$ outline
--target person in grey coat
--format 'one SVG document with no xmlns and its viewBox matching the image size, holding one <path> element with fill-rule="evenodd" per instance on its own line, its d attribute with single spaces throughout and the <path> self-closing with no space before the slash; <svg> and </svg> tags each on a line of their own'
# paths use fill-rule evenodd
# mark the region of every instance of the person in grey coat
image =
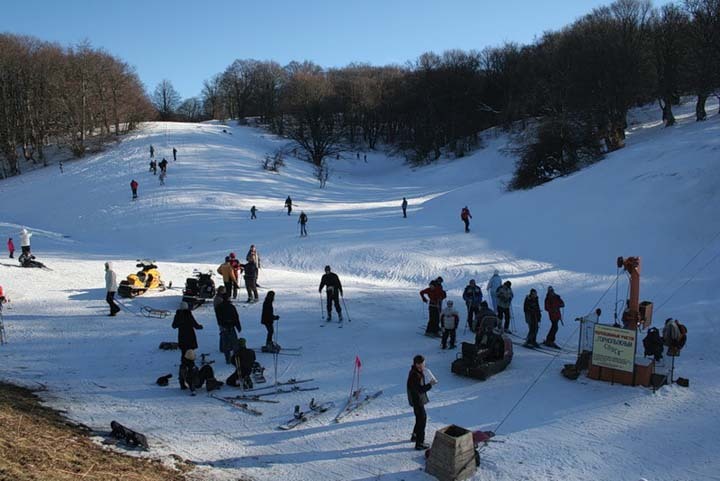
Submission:
<svg viewBox="0 0 720 481">
<path fill-rule="evenodd" d="M 502 280 L 499 275 L 499 271 L 495 270 L 493 275 L 488 282 L 486 288 L 486 292 L 490 294 L 491 299 L 492 303 L 492 308 L 497 311 L 497 296 L 496 291 L 502 284 Z"/>
<path fill-rule="evenodd" d="M 506 333 L 510 331 L 510 312 L 513 296 L 513 294 L 510 281 L 505 281 L 505 283 L 496 290 L 497 298 L 497 310 L 500 321 L 504 320 L 504 324 L 502 327 Z"/>
<path fill-rule="evenodd" d="M 106 301 L 110 307 L 110 311 L 109 316 L 113 317 L 121 310 L 114 301 L 114 297 L 116 292 L 118 288 L 117 279 L 116 273 L 112 269 L 112 263 L 108 261 L 105 264 L 105 273 L 106 295 Z"/>
</svg>

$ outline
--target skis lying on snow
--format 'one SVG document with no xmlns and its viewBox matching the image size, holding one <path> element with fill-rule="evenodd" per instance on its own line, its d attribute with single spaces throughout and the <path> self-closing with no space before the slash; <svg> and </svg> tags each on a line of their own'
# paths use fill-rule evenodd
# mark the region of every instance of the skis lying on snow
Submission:
<svg viewBox="0 0 720 481">
<path fill-rule="evenodd" d="M 303 424 L 312 419 L 319 416 L 327 411 L 334 406 L 334 402 L 328 402 L 320 404 L 316 404 L 314 398 L 310 402 L 307 411 L 300 411 L 300 406 L 296 405 L 293 417 L 294 418 L 283 424 L 278 426 L 278 429 L 285 430 L 289 430 L 294 428 L 301 424 Z"/>
<path fill-rule="evenodd" d="M 257 391 L 274 388 L 274 387 L 291 385 L 292 386 L 303 383 L 315 381 L 312 378 L 308 379 L 303 379 L 297 380 L 292 378 L 288 380 L 283 382 L 278 382 L 270 386 L 266 386 L 250 389 L 245 390 L 245 392 L 250 392 Z"/>
<path fill-rule="evenodd" d="M 147 439 L 144 435 L 122 425 L 116 421 L 111 421 L 111 437 L 122 440 L 129 446 L 134 447 L 138 446 L 149 450 Z"/>
<path fill-rule="evenodd" d="M 296 347 L 289 347 L 281 346 L 279 351 L 300 351 L 302 350 L 302 346 Z M 249 348 L 255 351 L 262 351 L 262 350 L 265 346 L 261 346 L 257 347 Z M 263 351 L 264 352 L 269 352 L 267 351 Z"/>
<path fill-rule="evenodd" d="M 226 397 L 223 398 L 227 400 L 232 400 L 250 402 L 278 403 L 281 401 L 266 399 L 261 399 L 261 395 L 236 395 L 238 396 Z"/>
<path fill-rule="evenodd" d="M 521 342 L 516 341 L 512 341 L 513 344 L 531 350 L 535 351 L 540 352 L 547 355 L 556 356 L 564 354 L 575 354 L 572 352 L 563 350 L 559 350 L 543 346 L 541 347 L 537 347 L 531 346 Z"/>
<path fill-rule="evenodd" d="M 340 420 L 368 404 L 373 400 L 380 396 L 384 391 L 380 390 L 372 394 L 366 395 L 363 399 L 362 394 L 362 387 L 354 392 L 348 399 L 344 407 L 333 420 L 337 424 Z"/>
<path fill-rule="evenodd" d="M 236 408 L 248 414 L 259 416 L 263 414 L 262 412 L 249 406 L 247 402 L 243 403 L 238 401 L 231 398 L 224 398 L 211 394 L 208 396 L 231 405 Z"/>
<path fill-rule="evenodd" d="M 505 333 L 511 336 L 522 341 L 519 345 L 533 349 L 540 350 L 545 350 L 549 352 L 554 353 L 560 352 L 570 354 L 576 354 L 577 351 L 561 347 L 559 348 L 554 348 L 545 345 L 541 343 L 538 347 L 533 347 L 527 346 L 523 343 L 526 339 L 514 333 Z"/>
</svg>

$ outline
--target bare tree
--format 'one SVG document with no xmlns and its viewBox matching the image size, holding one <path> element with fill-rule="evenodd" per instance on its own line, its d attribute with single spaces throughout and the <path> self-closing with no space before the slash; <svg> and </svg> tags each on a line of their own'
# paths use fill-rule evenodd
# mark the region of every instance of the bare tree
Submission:
<svg viewBox="0 0 720 481">
<path fill-rule="evenodd" d="M 164 78 L 156 87 L 152 96 L 152 102 L 158 111 L 161 120 L 170 120 L 175 112 L 180 103 L 181 99 L 180 95 L 175 89 L 170 81 Z"/>
</svg>

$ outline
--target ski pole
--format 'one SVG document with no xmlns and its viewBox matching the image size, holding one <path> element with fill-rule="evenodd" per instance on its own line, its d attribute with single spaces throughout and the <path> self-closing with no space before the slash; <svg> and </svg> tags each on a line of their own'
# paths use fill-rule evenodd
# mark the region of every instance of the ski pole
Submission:
<svg viewBox="0 0 720 481">
<path fill-rule="evenodd" d="M 344 297 L 345 296 L 341 296 L 346 313 L 347 314 L 348 322 L 351 322 L 351 318 L 349 314 L 349 310 L 347 309 L 347 305 L 345 300 Z"/>
<path fill-rule="evenodd" d="M 322 294 L 323 293 L 319 292 L 319 299 L 321 310 L 321 319 L 324 320 L 325 320 L 325 316 L 322 303 Z"/>
</svg>

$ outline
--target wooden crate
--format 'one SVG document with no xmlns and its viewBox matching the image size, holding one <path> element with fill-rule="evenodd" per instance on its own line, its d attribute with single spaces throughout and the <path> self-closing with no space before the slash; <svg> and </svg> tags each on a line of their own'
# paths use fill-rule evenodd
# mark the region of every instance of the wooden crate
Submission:
<svg viewBox="0 0 720 481">
<path fill-rule="evenodd" d="M 441 481 L 459 481 L 470 477 L 476 472 L 475 453 L 472 432 L 464 428 L 455 425 L 451 425 L 436 431 L 426 466 L 426 472 L 436 477 Z"/>
</svg>

